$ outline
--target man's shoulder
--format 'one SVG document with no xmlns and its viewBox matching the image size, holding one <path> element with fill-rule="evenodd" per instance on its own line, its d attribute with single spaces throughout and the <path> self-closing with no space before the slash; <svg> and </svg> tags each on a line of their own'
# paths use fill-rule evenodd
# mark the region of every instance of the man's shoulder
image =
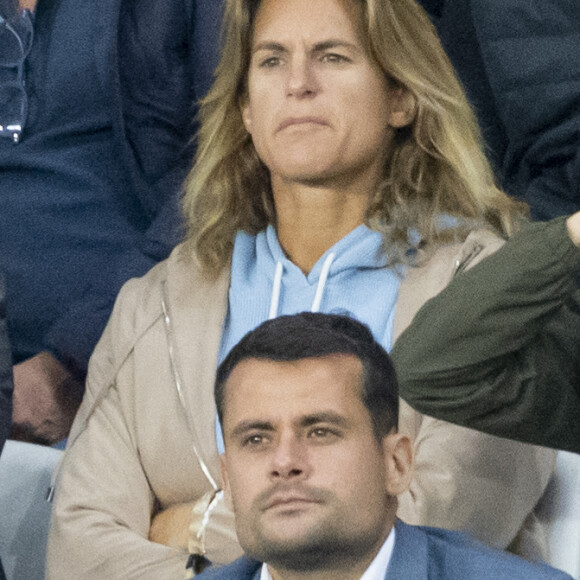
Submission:
<svg viewBox="0 0 580 580">
<path fill-rule="evenodd" d="M 261 563 L 253 559 L 243 557 L 226 566 L 216 567 L 209 568 L 198 577 L 201 580 L 251 580 L 255 578 L 259 578 L 259 572 Z"/>
<path fill-rule="evenodd" d="M 404 565 L 404 558 L 410 558 L 412 553 L 424 553 L 425 577 L 431 580 L 483 580 L 489 578 L 500 580 L 572 580 L 567 574 L 541 563 L 532 563 L 508 553 L 491 549 L 463 533 L 428 527 L 414 526 L 398 523 L 397 534 L 399 545 L 395 544 L 395 553 L 393 557 L 393 564 Z M 399 550 L 399 556 L 394 556 Z"/>
</svg>

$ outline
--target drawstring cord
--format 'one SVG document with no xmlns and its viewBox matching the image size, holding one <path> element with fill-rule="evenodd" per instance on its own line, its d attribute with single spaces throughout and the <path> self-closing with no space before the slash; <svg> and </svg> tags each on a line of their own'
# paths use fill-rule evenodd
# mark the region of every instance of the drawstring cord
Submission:
<svg viewBox="0 0 580 580">
<path fill-rule="evenodd" d="M 331 252 L 327 257 L 323 265 L 319 279 L 317 289 L 313 303 L 311 308 L 311 312 L 318 312 L 321 304 L 322 298 L 326 283 L 330 268 L 334 260 L 335 254 Z"/>
<path fill-rule="evenodd" d="M 335 253 L 331 252 L 326 258 L 322 267 L 314 299 L 311 308 L 311 312 L 319 312 L 322 299 L 330 269 L 335 257 Z M 276 265 L 270 304 L 268 319 L 274 319 L 278 314 L 279 302 L 281 290 L 281 283 L 283 272 L 283 263 L 279 260 Z"/>
<path fill-rule="evenodd" d="M 274 319 L 277 315 L 279 303 L 281 285 L 281 281 L 283 272 L 283 265 L 281 261 L 278 261 L 276 265 L 274 280 L 271 298 L 269 314 L 267 319 Z"/>
</svg>

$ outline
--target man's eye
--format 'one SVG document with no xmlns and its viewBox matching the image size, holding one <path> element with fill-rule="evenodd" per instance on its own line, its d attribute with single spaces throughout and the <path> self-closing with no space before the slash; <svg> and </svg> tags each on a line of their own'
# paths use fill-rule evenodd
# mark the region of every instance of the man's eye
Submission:
<svg viewBox="0 0 580 580">
<path fill-rule="evenodd" d="M 246 446 L 258 446 L 263 443 L 265 439 L 262 435 L 254 434 L 247 437 L 243 440 L 243 445 Z"/>
<path fill-rule="evenodd" d="M 309 434 L 309 438 L 320 440 L 326 440 L 336 436 L 336 433 L 328 428 L 319 427 L 311 430 Z"/>
</svg>

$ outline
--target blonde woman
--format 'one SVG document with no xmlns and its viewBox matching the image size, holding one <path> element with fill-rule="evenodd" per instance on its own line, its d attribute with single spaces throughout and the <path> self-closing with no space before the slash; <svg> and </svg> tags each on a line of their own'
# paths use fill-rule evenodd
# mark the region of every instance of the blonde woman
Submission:
<svg viewBox="0 0 580 580">
<path fill-rule="evenodd" d="M 269 317 L 306 310 L 347 313 L 367 324 L 380 343 L 389 350 L 421 305 L 444 288 L 455 272 L 492 253 L 515 230 L 524 210 L 495 187 L 470 108 L 424 12 L 411 0 L 227 0 L 223 51 L 213 88 L 202 104 L 198 154 L 187 185 L 184 207 L 190 226 L 188 239 L 146 277 L 126 284 L 91 362 L 86 396 L 75 422 L 58 483 L 48 555 L 48 579 L 180 578 L 188 566 L 202 569 L 201 553 L 214 563 L 228 562 L 239 554 L 231 512 L 220 495 L 219 444 L 212 393 L 217 364 L 245 333 Z M 413 439 L 418 463 L 411 490 L 400 497 L 398 514 L 404 521 L 463 530 L 496 547 L 505 548 L 533 518 L 532 512 L 550 477 L 553 452 L 489 436 L 422 416 L 404 405 L 399 428 Z"/>
</svg>

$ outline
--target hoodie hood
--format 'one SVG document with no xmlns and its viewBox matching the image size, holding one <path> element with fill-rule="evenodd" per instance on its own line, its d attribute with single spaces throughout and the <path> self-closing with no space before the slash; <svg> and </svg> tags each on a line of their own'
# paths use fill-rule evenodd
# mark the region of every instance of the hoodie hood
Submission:
<svg viewBox="0 0 580 580">
<path fill-rule="evenodd" d="M 381 234 L 361 225 L 340 240 L 320 257 L 307 276 L 284 254 L 273 226 L 254 236 L 239 231 L 236 237 L 233 254 L 228 309 L 220 351 L 220 362 L 237 342 L 248 332 L 269 318 L 306 311 L 318 311 L 351 316 L 368 325 L 379 342 L 389 350 L 392 345 L 392 324 L 399 283 L 399 276 L 387 266 Z"/>
</svg>

